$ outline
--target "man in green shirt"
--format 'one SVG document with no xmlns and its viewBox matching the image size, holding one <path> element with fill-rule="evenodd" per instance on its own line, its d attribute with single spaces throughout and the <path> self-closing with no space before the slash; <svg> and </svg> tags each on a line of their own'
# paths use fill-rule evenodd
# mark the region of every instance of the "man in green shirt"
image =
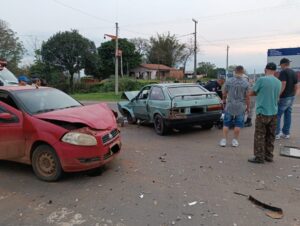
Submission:
<svg viewBox="0 0 300 226">
<path fill-rule="evenodd" d="M 274 75 L 276 71 L 276 64 L 272 63 L 268 63 L 265 68 L 265 76 L 259 79 L 254 86 L 252 91 L 249 95 L 256 96 L 256 120 L 255 124 L 254 147 L 254 157 L 247 160 L 252 163 L 264 163 L 264 161 L 273 162 L 273 152 L 274 148 L 275 134 L 277 122 L 278 102 L 281 89 L 281 83 Z"/>
</svg>

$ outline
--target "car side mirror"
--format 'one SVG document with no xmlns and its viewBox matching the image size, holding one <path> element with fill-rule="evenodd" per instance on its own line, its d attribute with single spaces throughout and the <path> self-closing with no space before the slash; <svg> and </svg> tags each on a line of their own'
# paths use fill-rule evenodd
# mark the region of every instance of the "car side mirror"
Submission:
<svg viewBox="0 0 300 226">
<path fill-rule="evenodd" d="M 9 113 L 0 113 L 0 120 L 5 122 L 9 121 L 13 121 L 15 118 L 15 116 Z"/>
</svg>

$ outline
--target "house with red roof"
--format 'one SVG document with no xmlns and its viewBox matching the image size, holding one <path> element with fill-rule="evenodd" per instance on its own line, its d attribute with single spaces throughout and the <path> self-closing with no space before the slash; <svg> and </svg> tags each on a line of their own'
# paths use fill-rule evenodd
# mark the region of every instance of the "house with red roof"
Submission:
<svg viewBox="0 0 300 226">
<path fill-rule="evenodd" d="M 171 78 L 179 80 L 183 79 L 184 75 L 183 71 L 175 68 L 169 67 L 165 65 L 161 64 L 142 64 L 130 71 L 132 76 L 134 73 L 135 78 L 139 79 L 154 80 L 156 79 L 161 80 L 166 80 L 167 78 Z"/>
</svg>

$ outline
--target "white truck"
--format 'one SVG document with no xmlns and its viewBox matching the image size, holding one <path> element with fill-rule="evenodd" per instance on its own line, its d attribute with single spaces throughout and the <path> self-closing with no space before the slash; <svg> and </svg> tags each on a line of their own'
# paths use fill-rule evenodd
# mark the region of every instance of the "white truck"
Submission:
<svg viewBox="0 0 300 226">
<path fill-rule="evenodd" d="M 11 72 L 6 68 L 4 68 L 4 69 L 0 71 L 0 86 L 16 85 L 18 84 L 18 80 L 12 72 Z"/>
</svg>

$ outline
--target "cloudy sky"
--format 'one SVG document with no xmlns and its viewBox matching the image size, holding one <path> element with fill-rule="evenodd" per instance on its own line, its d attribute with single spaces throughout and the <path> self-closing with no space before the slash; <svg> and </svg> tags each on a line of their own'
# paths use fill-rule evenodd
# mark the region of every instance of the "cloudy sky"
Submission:
<svg viewBox="0 0 300 226">
<path fill-rule="evenodd" d="M 249 73 L 262 71 L 267 59 L 267 48 L 300 47 L 300 22 L 299 18 L 300 0 L 164 0 L 59 0 L 12 0 L 6 1 L 0 0 L 1 6 L 0 19 L 5 20 L 21 39 L 28 50 L 25 63 L 29 62 L 32 57 L 32 50 L 42 42 L 57 32 L 73 29 L 77 29 L 81 34 L 94 41 L 98 47 L 104 41 L 103 37 L 105 33 L 111 34 L 115 33 L 115 21 L 119 23 L 121 38 L 132 38 L 137 37 L 148 38 L 157 34 L 169 32 L 176 35 L 181 42 L 186 43 L 190 42 L 194 31 L 194 25 L 192 18 L 198 19 L 198 42 L 200 50 L 197 61 L 209 61 L 220 67 L 225 67 L 226 57 L 226 46 L 229 45 L 229 64 L 243 64 Z M 192 69 L 192 61 L 189 68 Z"/>
</svg>

